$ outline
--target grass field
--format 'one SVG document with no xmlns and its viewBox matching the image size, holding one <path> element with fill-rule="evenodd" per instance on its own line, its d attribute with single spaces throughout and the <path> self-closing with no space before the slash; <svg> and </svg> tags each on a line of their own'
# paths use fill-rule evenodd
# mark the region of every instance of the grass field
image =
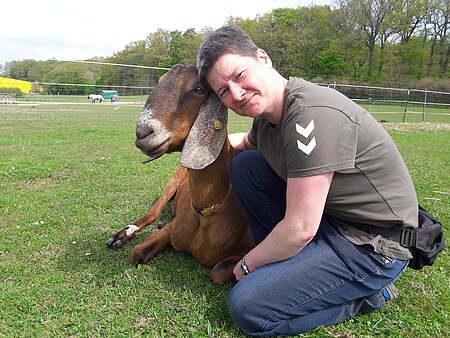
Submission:
<svg viewBox="0 0 450 338">
<path fill-rule="evenodd" d="M 231 285 L 221 287 L 210 284 L 208 270 L 186 255 L 169 250 L 157 256 L 151 263 L 135 268 L 128 262 L 128 254 L 134 245 L 149 235 L 150 229 L 138 234 L 132 243 L 120 250 L 109 250 L 104 243 L 108 237 L 143 214 L 158 197 L 178 162 L 178 154 L 168 155 L 146 165 L 139 164 L 146 157 L 134 147 L 134 129 L 140 105 L 60 105 L 0 106 L 0 337 L 243 337 L 228 315 L 226 301 Z M 317 329 L 301 337 L 450 337 L 449 319 L 450 299 L 449 281 L 450 277 L 449 255 L 447 249 L 439 258 L 436 264 L 421 271 L 408 270 L 397 283 L 401 295 L 384 309 L 370 314 L 358 316 L 342 324 Z M 441 220 L 447 230 L 446 239 L 449 244 L 450 200 L 450 126 L 447 115 L 432 123 L 384 124 L 398 146 L 414 180 L 420 203 Z M 250 127 L 251 120 L 230 114 L 229 132 L 244 131 Z"/>
</svg>

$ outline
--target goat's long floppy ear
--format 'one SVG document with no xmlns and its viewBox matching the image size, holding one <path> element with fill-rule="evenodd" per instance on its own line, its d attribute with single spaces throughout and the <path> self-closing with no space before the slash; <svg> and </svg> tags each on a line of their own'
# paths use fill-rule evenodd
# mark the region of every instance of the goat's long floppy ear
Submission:
<svg viewBox="0 0 450 338">
<path fill-rule="evenodd" d="M 211 93 L 207 101 L 203 104 L 186 140 L 181 153 L 181 164 L 185 167 L 192 169 L 203 169 L 214 161 L 219 155 L 227 136 L 227 130 L 228 110 L 214 93 Z"/>
</svg>

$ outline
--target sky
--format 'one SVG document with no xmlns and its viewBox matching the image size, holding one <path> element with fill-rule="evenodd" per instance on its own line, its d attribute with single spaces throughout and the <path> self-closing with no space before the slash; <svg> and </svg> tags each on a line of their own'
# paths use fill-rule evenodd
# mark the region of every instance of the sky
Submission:
<svg viewBox="0 0 450 338">
<path fill-rule="evenodd" d="M 82 60 L 97 56 L 106 57 L 122 50 L 130 42 L 144 39 L 151 33 L 160 29 L 184 31 L 192 27 L 198 31 L 204 27 L 218 28 L 223 25 L 229 16 L 254 19 L 259 14 L 264 14 L 276 8 L 295 8 L 302 6 L 331 4 L 331 0 L 224 0 L 218 1 L 208 0 L 165 0 L 161 1 L 141 0 L 108 0 L 74 0 L 70 1 L 52 0 L 24 0 L 20 1 L 3 1 L 0 7 L 0 65 L 8 61 L 29 59 L 40 60 L 56 59 L 61 60 Z"/>
</svg>

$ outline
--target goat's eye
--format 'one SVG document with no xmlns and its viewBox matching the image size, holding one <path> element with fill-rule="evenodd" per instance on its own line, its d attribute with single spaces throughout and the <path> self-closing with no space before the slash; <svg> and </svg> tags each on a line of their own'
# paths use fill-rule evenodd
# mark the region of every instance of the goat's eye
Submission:
<svg viewBox="0 0 450 338">
<path fill-rule="evenodd" d="M 197 87 L 194 89 L 194 93 L 195 92 L 198 94 L 204 94 L 206 91 L 201 87 Z"/>
</svg>

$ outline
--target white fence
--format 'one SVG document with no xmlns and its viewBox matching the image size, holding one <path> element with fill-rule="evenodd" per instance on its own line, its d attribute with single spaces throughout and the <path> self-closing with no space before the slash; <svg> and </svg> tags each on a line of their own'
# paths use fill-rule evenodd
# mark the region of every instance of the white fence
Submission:
<svg viewBox="0 0 450 338">
<path fill-rule="evenodd" d="M 119 96 L 132 95 L 139 97 L 139 103 L 143 104 L 160 76 L 170 69 L 166 68 L 90 61 L 54 61 L 58 62 L 67 62 L 82 63 L 93 73 L 107 70 L 123 81 L 116 81 L 123 84 L 124 77 L 127 73 L 130 78 L 126 85 L 102 84 L 63 83 L 55 82 L 35 82 L 33 88 L 36 95 L 14 98 L 17 102 L 35 100 L 46 102 L 60 101 L 59 94 L 72 94 L 83 92 L 95 93 L 107 89 L 114 89 L 118 91 Z M 389 110 L 396 105 L 395 114 L 403 114 L 402 120 L 405 121 L 406 114 L 411 112 L 423 114 L 421 120 L 425 121 L 427 112 L 432 109 L 438 109 L 439 113 L 450 116 L 450 93 L 428 90 L 380 87 L 353 85 L 335 83 L 323 84 L 318 84 L 334 88 L 356 102 L 365 106 L 385 106 Z M 72 95 L 74 102 L 85 102 L 83 96 Z M 5 102 L 14 100 L 11 98 L 4 98 Z M 379 112 L 379 108 L 373 110 Z M 67 98 L 62 101 L 67 102 Z"/>
<path fill-rule="evenodd" d="M 404 112 L 403 121 L 404 123 L 406 114 L 412 107 L 416 107 L 415 111 L 420 110 L 423 116 L 421 120 L 425 120 L 425 116 L 429 108 L 440 108 L 444 114 L 446 113 L 450 115 L 450 93 L 446 92 L 434 91 L 429 90 L 393 88 L 366 86 L 339 84 L 337 83 L 326 84 L 324 85 L 337 90 L 356 102 L 367 105 L 372 104 L 401 106 Z"/>
</svg>

